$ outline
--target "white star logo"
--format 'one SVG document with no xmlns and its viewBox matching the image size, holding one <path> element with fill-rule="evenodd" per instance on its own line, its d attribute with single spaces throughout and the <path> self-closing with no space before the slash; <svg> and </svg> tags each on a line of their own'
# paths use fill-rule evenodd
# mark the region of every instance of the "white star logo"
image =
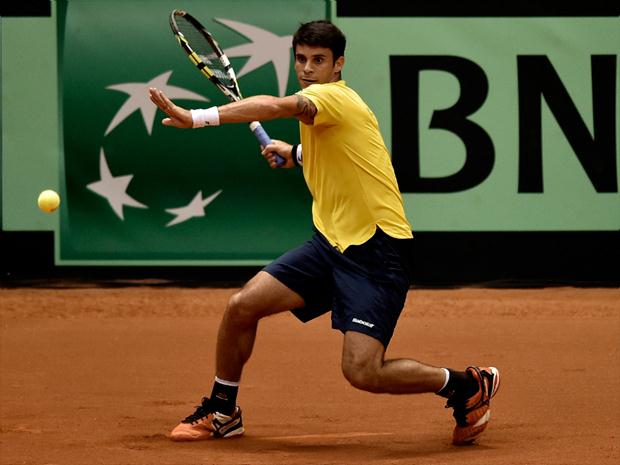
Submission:
<svg viewBox="0 0 620 465">
<path fill-rule="evenodd" d="M 226 54 L 230 57 L 250 57 L 237 74 L 239 78 L 271 62 L 275 70 L 279 96 L 286 95 L 291 63 L 291 35 L 279 36 L 267 30 L 248 24 L 227 19 L 213 19 L 247 38 L 250 42 L 225 49 Z M 104 134 L 106 136 L 134 112 L 140 111 L 147 133 L 151 135 L 157 110 L 148 97 L 148 88 L 153 87 L 163 90 L 172 100 L 181 99 L 208 102 L 208 98 L 187 89 L 167 84 L 173 71 L 166 71 L 146 82 L 132 82 L 109 85 L 106 89 L 122 92 L 129 95 L 110 122 Z M 139 208 L 149 208 L 126 193 L 134 175 L 112 176 L 103 148 L 100 149 L 99 179 L 87 185 L 88 189 L 106 199 L 114 212 L 120 219 L 124 221 L 124 206 Z M 174 218 L 166 224 L 167 228 L 195 218 L 204 217 L 206 207 L 221 194 L 223 190 L 219 190 L 205 198 L 200 190 L 186 206 L 166 209 Z"/>
<path fill-rule="evenodd" d="M 149 135 L 151 134 L 156 114 L 157 108 L 150 100 L 148 96 L 148 87 L 155 87 L 164 91 L 170 99 L 183 99 L 190 100 L 209 101 L 208 99 L 198 94 L 179 87 L 168 85 L 167 82 L 173 71 L 168 71 L 159 75 L 145 83 L 126 83 L 111 85 L 105 88 L 126 93 L 129 97 L 117 112 L 106 130 L 105 135 L 109 133 L 136 110 L 140 110 L 146 128 Z"/>
<path fill-rule="evenodd" d="M 177 216 L 166 225 L 168 227 L 181 223 L 195 217 L 202 217 L 206 215 L 204 209 L 222 192 L 221 188 L 220 190 L 212 194 L 204 200 L 202 197 L 202 191 L 199 191 L 188 205 L 176 208 L 166 209 L 167 213 Z"/>
<path fill-rule="evenodd" d="M 228 57 L 243 57 L 250 56 L 250 58 L 236 75 L 240 77 L 251 72 L 267 63 L 272 62 L 275 68 L 278 85 L 279 97 L 285 96 L 288 79 L 290 66 L 290 50 L 292 46 L 292 35 L 278 36 L 267 30 L 259 28 L 255 26 L 231 20 L 215 18 L 216 21 L 234 30 L 253 42 L 225 49 L 225 52 Z"/>
<path fill-rule="evenodd" d="M 137 201 L 126 193 L 127 188 L 134 175 L 112 176 L 106 160 L 104 151 L 101 148 L 100 155 L 100 180 L 87 185 L 87 188 L 101 196 L 106 198 L 113 210 L 120 219 L 124 221 L 123 206 L 125 205 L 138 208 L 148 208 L 147 206 Z"/>
</svg>

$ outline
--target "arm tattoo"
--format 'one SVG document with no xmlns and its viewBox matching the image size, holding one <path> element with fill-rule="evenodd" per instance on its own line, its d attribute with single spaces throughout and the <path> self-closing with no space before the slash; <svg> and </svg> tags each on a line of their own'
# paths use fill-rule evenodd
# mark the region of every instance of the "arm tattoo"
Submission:
<svg viewBox="0 0 620 465">
<path fill-rule="evenodd" d="M 317 112 L 317 108 L 311 100 L 301 95 L 297 95 L 297 111 L 296 115 L 299 120 L 305 123 L 312 124 L 315 116 Z"/>
</svg>

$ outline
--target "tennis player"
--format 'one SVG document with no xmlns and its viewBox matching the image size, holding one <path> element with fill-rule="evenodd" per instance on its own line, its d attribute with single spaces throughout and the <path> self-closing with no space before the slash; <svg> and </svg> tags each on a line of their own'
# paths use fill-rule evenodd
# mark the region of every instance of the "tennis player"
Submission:
<svg viewBox="0 0 620 465">
<path fill-rule="evenodd" d="M 454 408 L 453 444 L 470 444 L 486 429 L 490 415 L 490 400 L 499 388 L 499 371 L 493 367 L 470 366 L 464 371 L 430 366 L 411 359 L 385 359 L 385 353 L 404 305 L 409 287 L 412 232 L 405 215 L 401 196 L 390 159 L 374 115 L 357 93 L 341 79 L 346 39 L 342 32 L 329 21 L 320 20 L 302 24 L 293 37 L 296 74 L 302 91 L 282 98 L 262 95 L 209 109 L 188 110 L 174 104 L 159 89 L 149 89 L 151 100 L 168 115 L 161 123 L 168 126 L 186 128 L 296 117 L 300 122 L 300 144 L 293 145 L 277 140 L 263 149 L 263 154 L 272 167 L 276 167 L 274 151 L 286 159 L 285 168 L 302 165 L 304 177 L 313 198 L 312 212 L 315 232 L 306 243 L 286 253 L 260 271 L 238 292 L 231 297 L 218 330 L 215 380 L 210 397 L 204 397 L 200 406 L 170 432 L 171 440 L 187 441 L 238 436 L 244 433 L 241 410 L 236 402 L 242 371 L 252 352 L 259 320 L 270 315 L 291 310 L 303 323 L 331 311 L 332 327 L 343 332 L 342 373 L 353 387 L 375 393 L 435 393 L 447 399 L 447 406 Z"/>
</svg>

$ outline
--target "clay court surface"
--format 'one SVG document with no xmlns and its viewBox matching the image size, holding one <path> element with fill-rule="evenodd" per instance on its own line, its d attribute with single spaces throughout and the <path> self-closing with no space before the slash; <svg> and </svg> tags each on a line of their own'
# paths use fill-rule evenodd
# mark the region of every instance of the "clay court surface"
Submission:
<svg viewBox="0 0 620 465">
<path fill-rule="evenodd" d="M 253 357 L 244 373 L 239 401 L 244 411 L 246 434 L 243 438 L 192 443 L 172 443 L 166 435 L 210 391 L 214 369 L 214 337 L 226 302 L 235 289 L 181 288 L 143 285 L 126 287 L 14 288 L 0 289 L 1 331 L 1 396 L 0 463 L 4 465 L 33 464 L 63 465 L 108 464 L 131 465 L 185 464 L 252 465 L 275 464 L 375 464 L 500 464 L 617 465 L 620 461 L 620 290 L 581 288 L 412 290 L 387 356 L 410 357 L 436 365 L 463 368 L 469 364 L 494 364 L 501 369 L 502 385 L 492 404 L 493 421 L 478 445 L 458 448 L 449 444 L 453 420 L 442 399 L 430 394 L 414 396 L 371 395 L 351 388 L 339 373 L 341 334 L 332 330 L 327 316 L 303 326 L 288 313 L 261 321 Z"/>
</svg>

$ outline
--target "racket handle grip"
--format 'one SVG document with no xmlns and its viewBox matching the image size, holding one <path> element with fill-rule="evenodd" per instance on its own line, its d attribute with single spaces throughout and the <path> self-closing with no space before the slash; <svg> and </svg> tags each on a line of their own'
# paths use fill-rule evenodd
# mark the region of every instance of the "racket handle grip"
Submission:
<svg viewBox="0 0 620 465">
<path fill-rule="evenodd" d="M 250 128 L 259 142 L 262 147 L 265 147 L 272 142 L 271 138 L 268 135 L 260 123 L 255 121 L 250 124 Z M 274 152 L 276 159 L 276 166 L 282 166 L 287 162 L 284 158 L 278 154 Z"/>
</svg>

